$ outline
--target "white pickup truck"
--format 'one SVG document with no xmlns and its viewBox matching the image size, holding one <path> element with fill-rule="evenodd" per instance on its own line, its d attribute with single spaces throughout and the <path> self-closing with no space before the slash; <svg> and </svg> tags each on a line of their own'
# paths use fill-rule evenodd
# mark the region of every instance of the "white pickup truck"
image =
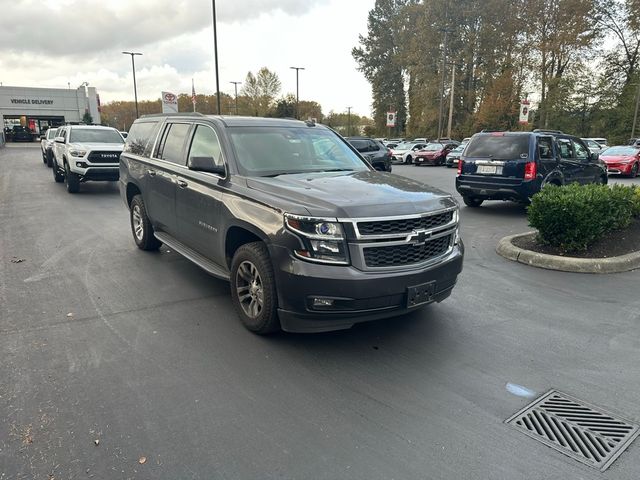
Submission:
<svg viewBox="0 0 640 480">
<path fill-rule="evenodd" d="M 78 193 L 81 182 L 90 181 L 117 181 L 119 177 L 119 159 L 124 146 L 124 140 L 121 134 L 115 128 L 99 126 L 73 125 L 68 125 L 59 128 L 53 147 L 53 176 L 55 181 L 59 183 L 65 181 L 68 193 Z"/>
</svg>

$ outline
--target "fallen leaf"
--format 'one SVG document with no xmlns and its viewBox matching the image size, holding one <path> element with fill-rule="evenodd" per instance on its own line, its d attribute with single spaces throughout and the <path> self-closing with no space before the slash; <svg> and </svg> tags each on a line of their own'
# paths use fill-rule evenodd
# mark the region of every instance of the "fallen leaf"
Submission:
<svg viewBox="0 0 640 480">
<path fill-rule="evenodd" d="M 66 316 L 70 318 L 74 316 L 73 313 L 71 313 L 71 312 L 66 315 Z"/>
<path fill-rule="evenodd" d="M 99 439 L 95 439 L 94 442 L 96 446 L 99 445 L 100 441 Z"/>
<path fill-rule="evenodd" d="M 142 456 L 144 457 L 140 457 L 138 461 L 140 465 L 141 464 L 145 464 L 147 460 L 146 457 Z"/>
<path fill-rule="evenodd" d="M 10 261 L 13 263 L 21 263 L 27 260 L 23 258 L 15 258 L 15 257 Z"/>
</svg>

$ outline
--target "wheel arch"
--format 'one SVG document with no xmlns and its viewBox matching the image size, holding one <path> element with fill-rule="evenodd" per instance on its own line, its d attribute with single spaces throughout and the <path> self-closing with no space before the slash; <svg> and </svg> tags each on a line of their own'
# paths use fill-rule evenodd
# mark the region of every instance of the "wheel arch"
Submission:
<svg viewBox="0 0 640 480">
<path fill-rule="evenodd" d="M 268 245 L 268 236 L 259 229 L 252 225 L 244 222 L 240 222 L 229 226 L 226 230 L 224 244 L 225 256 L 227 265 L 230 269 L 234 254 L 241 246 L 250 243 L 260 241 Z"/>
<path fill-rule="evenodd" d="M 126 188 L 126 197 L 127 205 L 130 207 L 133 199 L 135 195 L 142 194 L 141 190 L 140 189 L 136 184 L 132 182 L 128 182 Z"/>
</svg>

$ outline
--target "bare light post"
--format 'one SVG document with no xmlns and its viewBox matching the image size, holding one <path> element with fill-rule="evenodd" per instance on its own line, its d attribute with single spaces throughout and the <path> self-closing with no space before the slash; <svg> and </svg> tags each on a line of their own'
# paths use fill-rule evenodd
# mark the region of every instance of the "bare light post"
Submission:
<svg viewBox="0 0 640 480">
<path fill-rule="evenodd" d="M 295 69 L 296 71 L 296 109 L 295 116 L 298 120 L 299 118 L 299 71 L 306 69 L 303 67 L 290 67 L 290 69 Z"/>
<path fill-rule="evenodd" d="M 348 137 L 351 136 L 351 111 L 352 107 L 347 107 L 348 111 L 348 126 L 347 135 Z"/>
<path fill-rule="evenodd" d="M 237 92 L 238 85 L 242 83 L 243 82 L 233 81 L 229 82 L 233 84 L 234 84 L 235 90 L 235 115 L 238 116 L 238 90 Z"/>
<path fill-rule="evenodd" d="M 216 83 L 217 112 L 219 116 L 221 113 L 221 105 L 219 85 L 219 77 L 218 60 L 217 37 L 216 7 L 215 0 L 212 0 L 212 9 L 213 25 L 214 47 L 215 73 Z"/>
<path fill-rule="evenodd" d="M 447 137 L 451 140 L 452 128 L 452 121 L 454 102 L 455 75 L 456 64 L 452 64 L 452 75 L 450 95 L 450 102 L 448 120 Z"/>
<path fill-rule="evenodd" d="M 136 52 L 130 52 L 124 51 L 121 53 L 126 54 L 131 56 L 133 76 L 134 91 L 135 105 L 136 114 L 136 118 L 139 118 L 138 104 L 137 95 L 137 90 L 135 70 L 135 63 L 134 56 L 138 55 L 142 55 L 142 53 Z"/>
</svg>

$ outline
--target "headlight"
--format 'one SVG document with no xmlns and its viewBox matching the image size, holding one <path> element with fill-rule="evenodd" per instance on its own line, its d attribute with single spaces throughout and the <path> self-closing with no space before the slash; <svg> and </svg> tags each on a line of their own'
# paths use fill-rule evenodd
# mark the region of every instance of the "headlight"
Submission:
<svg viewBox="0 0 640 480">
<path fill-rule="evenodd" d="M 74 157 L 84 157 L 87 151 L 83 150 L 72 149 L 68 152 Z"/>
<path fill-rule="evenodd" d="M 294 250 L 295 255 L 303 259 L 323 263 L 338 264 L 345 265 L 349 263 L 346 243 L 342 225 L 334 219 L 326 219 L 300 216 L 289 214 L 285 214 L 284 220 L 286 227 L 300 238 L 305 248 Z"/>
</svg>

